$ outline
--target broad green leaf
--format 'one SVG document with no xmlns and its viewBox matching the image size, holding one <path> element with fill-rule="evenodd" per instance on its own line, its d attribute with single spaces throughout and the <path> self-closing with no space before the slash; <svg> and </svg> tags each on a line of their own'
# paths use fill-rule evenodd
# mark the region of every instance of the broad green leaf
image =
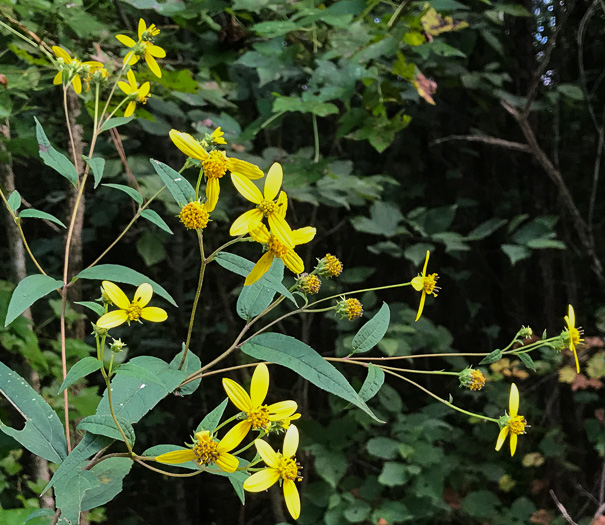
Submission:
<svg viewBox="0 0 605 525">
<path fill-rule="evenodd" d="M 254 263 L 244 258 L 237 255 L 225 252 L 220 252 L 213 258 L 219 265 L 228 270 L 244 277 L 248 275 L 254 266 Z M 281 281 L 274 278 L 270 275 L 264 282 L 265 286 L 274 290 L 289 299 L 296 305 L 296 302 L 294 298 L 287 288 L 283 285 Z"/>
<path fill-rule="evenodd" d="M 161 229 L 170 234 L 173 234 L 172 230 L 169 227 L 159 214 L 153 210 L 149 209 L 144 209 L 139 215 L 157 226 Z"/>
<path fill-rule="evenodd" d="M 62 221 L 50 214 L 36 209 L 29 208 L 22 211 L 19 215 L 19 219 L 26 218 L 37 218 L 47 220 L 52 222 L 64 228 L 66 228 L 65 224 Z"/>
<path fill-rule="evenodd" d="M 52 408 L 45 401 L 22 377 L 0 362 L 0 392 L 25 419 L 25 426 L 20 431 L 5 425 L 0 419 L 0 430 L 13 438 L 33 453 L 49 461 L 56 463 L 61 463 L 67 455 L 65 431 L 59 418 Z"/>
<path fill-rule="evenodd" d="M 4 326 L 6 327 L 27 309 L 38 300 L 50 293 L 63 287 L 63 281 L 57 280 L 47 275 L 37 274 L 28 276 L 20 282 L 14 290 L 8 307 Z"/>
<path fill-rule="evenodd" d="M 138 286 L 144 283 L 148 283 L 152 285 L 154 292 L 170 302 L 173 306 L 177 306 L 176 302 L 164 288 L 154 281 L 142 274 L 136 271 L 124 266 L 112 264 L 102 264 L 84 270 L 74 277 L 78 278 L 96 280 L 108 280 L 114 282 L 130 284 L 134 286 Z"/>
<path fill-rule="evenodd" d="M 22 525 L 26 523 L 29 525 L 49 525 L 54 512 L 50 509 L 37 509 L 32 512 L 32 508 L 0 509 L 0 523 L 3 525 Z"/>
<path fill-rule="evenodd" d="M 410 477 L 408 470 L 405 464 L 397 462 L 389 462 L 384 463 L 382 471 L 378 478 L 378 482 L 382 485 L 389 487 L 392 487 L 402 485 L 406 483 Z"/>
<path fill-rule="evenodd" d="M 472 517 L 481 520 L 479 521 L 487 520 L 491 521 L 500 516 L 500 512 L 499 508 L 501 504 L 500 499 L 492 492 L 488 490 L 478 490 L 467 494 L 461 501 L 462 507 L 462 511 Z"/>
<path fill-rule="evenodd" d="M 143 197 L 139 192 L 132 188 L 126 185 L 109 183 L 106 183 L 102 186 L 113 188 L 122 191 L 128 195 L 140 205 L 143 203 Z"/>
<path fill-rule="evenodd" d="M 263 37 L 273 38 L 279 36 L 285 35 L 300 28 L 299 24 L 287 20 L 281 21 L 273 21 L 261 22 L 253 25 L 251 29 Z"/>
<path fill-rule="evenodd" d="M 579 101 L 584 99 L 584 93 L 580 87 L 573 84 L 565 83 L 561 83 L 556 86 L 556 90 L 565 96 L 575 100 Z"/>
<path fill-rule="evenodd" d="M 284 274 L 284 263 L 279 259 L 275 258 L 269 270 L 257 281 L 251 285 L 243 287 L 238 298 L 236 309 L 239 316 L 246 321 L 250 320 L 262 312 L 273 300 L 276 293 L 275 289 L 270 287 L 269 281 L 282 282 Z"/>
<path fill-rule="evenodd" d="M 304 343 L 292 337 L 276 333 L 269 333 L 256 336 L 242 346 L 243 352 L 259 360 L 264 360 L 284 366 L 291 369 L 318 387 L 342 398 L 360 408 L 375 420 L 381 422 L 338 370 L 325 360 L 314 350 Z"/>
<path fill-rule="evenodd" d="M 181 370 L 189 375 L 201 369 L 201 359 L 189 349 L 183 366 Z M 189 395 L 196 391 L 201 383 L 201 377 L 177 389 L 175 394 L 182 395 Z M 178 369 L 182 359 L 183 351 L 182 351 L 174 357 L 169 366 L 174 369 Z M 184 342 L 182 346 L 184 349 Z"/>
<path fill-rule="evenodd" d="M 372 506 L 368 503 L 362 500 L 356 498 L 352 503 L 348 505 L 344 511 L 344 516 L 346 520 L 350 523 L 368 523 L 368 519 L 372 509 Z"/>
<path fill-rule="evenodd" d="M 83 306 L 90 309 L 91 310 L 99 316 L 102 316 L 105 312 L 105 311 L 104 307 L 100 304 L 96 302 L 90 301 L 82 301 L 74 303 Z"/>
<path fill-rule="evenodd" d="M 288 97 L 280 96 L 273 103 L 273 113 L 291 112 L 311 113 L 321 117 L 324 117 L 333 114 L 338 113 L 338 107 L 331 103 L 318 100 L 305 100 L 294 97 Z"/>
<path fill-rule="evenodd" d="M 12 192 L 7 201 L 10 208 L 14 213 L 16 213 L 21 205 L 22 201 L 20 194 L 17 190 L 16 190 Z"/>
<path fill-rule="evenodd" d="M 520 245 L 502 244 L 501 247 L 502 251 L 507 255 L 510 261 L 513 266 L 518 262 L 525 259 L 529 258 L 531 256 L 531 252 L 529 248 Z"/>
<path fill-rule="evenodd" d="M 62 393 L 67 388 L 80 379 L 101 368 L 102 364 L 99 360 L 93 357 L 86 357 L 76 362 L 70 369 L 61 385 L 57 395 Z"/>
<path fill-rule="evenodd" d="M 136 117 L 118 117 L 112 118 L 106 121 L 101 127 L 100 132 L 106 131 L 115 127 L 121 126 L 130 122 Z"/>
<path fill-rule="evenodd" d="M 215 430 L 219 423 L 228 404 L 229 399 L 227 398 L 222 402 L 218 406 L 205 416 L 196 429 L 195 432 L 198 432 L 202 430 L 207 430 L 211 432 Z"/>
<path fill-rule="evenodd" d="M 86 492 L 100 487 L 100 483 L 96 476 L 89 470 L 84 470 L 85 463 L 80 463 L 77 467 L 71 470 L 68 475 L 55 484 L 54 489 L 57 509 L 61 509 L 61 516 L 73 525 L 78 524 L 82 507 L 82 502 Z"/>
<path fill-rule="evenodd" d="M 475 228 L 466 236 L 466 240 L 473 241 L 484 239 L 506 224 L 508 222 L 504 219 L 500 219 L 493 217 L 484 222 Z"/>
<path fill-rule="evenodd" d="M 49 520 L 43 519 L 37 519 L 35 518 L 49 517 L 53 517 L 55 512 L 53 509 L 45 508 L 41 508 L 31 512 L 32 509 L 18 509 L 32 513 L 30 513 L 24 521 L 15 522 L 15 525 L 19 525 L 24 522 L 25 523 L 30 523 L 30 525 L 39 525 L 43 524 L 48 525 Z M 7 521 L 6 525 L 10 525 L 11 521 Z M 31 521 L 35 519 L 37 521 Z M 0 517 L 2 517 L 1 513 Z"/>
<path fill-rule="evenodd" d="M 53 169 L 66 178 L 76 187 L 78 183 L 78 174 L 75 167 L 65 156 L 54 149 L 46 136 L 42 126 L 35 116 L 34 118 L 36 125 L 36 133 L 39 149 L 39 154 L 44 163 L 48 166 Z"/>
<path fill-rule="evenodd" d="M 106 504 L 122 491 L 122 482 L 132 467 L 133 461 L 128 458 L 109 458 L 89 469 L 98 479 L 99 485 L 91 489 L 86 492 L 82 501 L 81 506 L 82 511 L 90 510 Z"/>
<path fill-rule="evenodd" d="M 399 448 L 400 444 L 398 441 L 382 436 L 372 438 L 368 441 L 366 447 L 369 454 L 375 457 L 388 460 L 396 459 L 399 455 Z"/>
<path fill-rule="evenodd" d="M 384 383 L 385 379 L 385 372 L 379 367 L 369 363 L 368 366 L 368 373 L 364 382 L 359 392 L 359 396 L 366 402 L 374 396 L 380 389 Z"/>
<path fill-rule="evenodd" d="M 358 231 L 366 233 L 388 237 L 392 237 L 399 234 L 399 223 L 403 220 L 403 216 L 397 207 L 391 204 L 382 202 L 377 202 L 372 205 L 370 212 L 371 218 L 359 216 L 351 219 L 353 227 Z"/>
<path fill-rule="evenodd" d="M 182 174 L 180 174 L 165 164 L 150 158 L 150 161 L 157 174 L 158 174 L 177 203 L 181 208 L 191 202 L 196 200 L 195 190 Z"/>
<path fill-rule="evenodd" d="M 480 361 L 479 365 L 486 364 L 490 364 L 495 362 L 501 359 L 502 357 L 502 350 L 498 349 L 495 349 Z"/>
<path fill-rule="evenodd" d="M 390 323 L 390 310 L 387 303 L 383 302 L 383 305 L 373 318 L 362 326 L 354 337 L 352 343 L 352 354 L 367 352 L 373 348 L 385 335 Z"/>
<path fill-rule="evenodd" d="M 333 488 L 337 487 L 345 473 L 348 465 L 346 456 L 342 452 L 320 445 L 315 445 L 311 447 L 310 451 L 315 457 L 315 471 Z"/>
<path fill-rule="evenodd" d="M 94 188 L 96 189 L 101 181 L 103 176 L 105 164 L 105 159 L 100 157 L 94 158 L 83 156 L 83 158 L 90 167 L 92 171 L 94 179 Z"/>
<path fill-rule="evenodd" d="M 119 441 L 123 441 L 123 438 L 111 415 L 93 415 L 83 418 L 79 423 L 77 428 L 95 434 L 103 436 Z M 127 420 L 117 415 L 116 418 L 131 446 L 135 444 L 135 433 L 131 424 Z"/>
</svg>

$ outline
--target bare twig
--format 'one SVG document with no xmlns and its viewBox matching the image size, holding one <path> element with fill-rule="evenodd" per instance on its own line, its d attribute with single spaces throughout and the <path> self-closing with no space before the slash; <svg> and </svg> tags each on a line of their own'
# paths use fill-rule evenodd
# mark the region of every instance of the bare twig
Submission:
<svg viewBox="0 0 605 525">
<path fill-rule="evenodd" d="M 528 153 L 532 152 L 528 145 L 516 142 L 514 142 L 490 136 L 474 135 L 453 135 L 441 138 L 434 141 L 429 144 L 431 146 L 455 140 L 471 142 L 479 142 L 507 149 Z"/>
<path fill-rule="evenodd" d="M 571 525 L 577 525 L 575 521 L 571 518 L 569 514 L 563 505 L 560 503 L 553 490 L 551 489 L 549 492 L 552 498 L 564 519 Z"/>
</svg>

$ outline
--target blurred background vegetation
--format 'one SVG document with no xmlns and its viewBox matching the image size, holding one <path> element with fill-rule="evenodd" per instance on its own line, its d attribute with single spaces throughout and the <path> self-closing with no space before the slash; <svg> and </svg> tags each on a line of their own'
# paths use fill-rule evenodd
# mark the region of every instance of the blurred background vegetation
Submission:
<svg viewBox="0 0 605 525">
<path fill-rule="evenodd" d="M 507 360 L 482 368 L 489 381 L 482 393 L 460 391 L 454 378 L 422 376 L 420 384 L 469 408 L 498 418 L 507 404 L 509 385 L 514 379 L 521 392 L 521 407 L 531 426 L 514 457 L 494 451 L 497 429 L 456 414 L 409 386 L 389 380 L 370 405 L 388 424 L 383 425 L 304 383 L 287 370 L 272 368 L 273 396 L 288 392 L 300 405 L 304 473 L 301 524 L 564 524 L 563 506 L 577 524 L 604 523 L 605 483 L 604 343 L 603 194 L 605 7 L 600 0 L 526 0 L 522 3 L 493 0 L 384 1 L 174 0 L 73 1 L 1 0 L 0 17 L 17 30 L 28 29 L 50 45 L 60 45 L 82 60 L 99 60 L 118 70 L 124 51 L 114 34 L 134 34 L 140 17 L 162 30 L 155 42 L 167 51 L 161 80 L 140 71 L 137 79 L 152 81 L 151 97 L 132 123 L 104 136 L 96 148 L 106 157 L 105 181 L 137 186 L 148 198 L 162 186 L 147 159 L 154 158 L 179 169 L 185 159 L 167 138 L 171 128 L 199 136 L 221 125 L 231 153 L 266 170 L 275 161 L 282 162 L 293 224 L 316 226 L 317 238 L 299 251 L 309 268 L 328 251 L 343 260 L 343 277 L 325 285 L 324 294 L 409 280 L 419 272 L 427 249 L 431 250 L 430 270 L 440 273 L 441 292 L 414 324 L 418 295 L 406 288 L 362 296 L 369 317 L 386 301 L 393 311 L 388 335 L 373 352 L 377 356 L 403 356 L 416 353 L 487 352 L 507 344 L 522 324 L 553 336 L 562 330 L 568 302 L 573 304 L 587 341 L 580 351 L 582 374 L 575 376 L 570 352 L 535 360 L 536 371 Z M 55 72 L 37 51 L 2 28 L 0 32 L 0 169 L 5 192 L 14 184 L 28 205 L 66 219 L 71 190 L 38 158 L 34 114 L 56 147 L 68 150 L 61 89 L 51 84 Z M 287 522 L 278 491 L 252 498 L 242 507 L 229 484 L 216 477 L 159 479 L 135 467 L 121 494 L 105 508 L 90 513 L 85 520 L 123 525 L 166 523 L 243 524 Z M 197 280 L 199 258 L 195 236 L 181 227 L 176 206 L 165 194 L 151 206 L 172 228 L 172 235 L 142 220 L 104 260 L 136 268 L 168 289 L 180 306 L 161 327 L 148 324 L 114 331 L 128 342 L 128 358 L 147 353 L 169 360 L 181 350 Z M 23 318 L 0 332 L 0 359 L 30 379 L 62 415 L 62 400 L 55 395 L 61 380 L 57 301 L 49 300 L 32 309 L 33 325 Z M 206 362 L 225 350 L 240 328 L 234 305 L 243 280 L 212 266 L 209 271 L 191 349 Z M 137 426 L 140 447 L 186 441 L 203 416 L 225 398 L 217 375 L 210 377 L 190 398 L 169 397 Z M 105 186 L 88 193 L 77 265 L 90 264 L 137 211 L 125 194 Z M 37 508 L 46 469 L 0 433 L 0 508 Z M 347 356 L 357 324 L 341 322 L 329 315 L 290 320 L 279 328 L 304 340 L 323 355 Z M 8 215 L 3 213 L 0 246 L 0 312 L 4 311 L 22 265 Z M 62 231 L 52 223 L 24 225 L 32 249 L 51 272 L 60 273 L 63 253 Z M 230 222 L 248 206 L 234 191 L 225 190 L 204 237 L 212 249 L 227 239 Z M 69 363 L 93 352 L 89 317 L 73 310 L 70 317 Z M 102 390 L 94 378 L 72 390 L 70 411 L 74 420 L 93 413 Z M 461 369 L 480 360 L 459 358 L 406 360 L 406 366 L 421 369 Z M 91 97 L 71 100 L 86 141 L 90 126 Z M 97 286 L 85 281 L 74 299 L 93 300 L 101 294 Z M 355 366 L 342 371 L 359 387 L 364 377 Z M 8 523 L 22 523 L 23 510 L 0 513 Z M 14 422 L 19 418 L 2 399 L 0 417 Z M 252 259 L 255 248 L 245 245 L 237 252 Z M 248 370 L 232 376 L 245 384 Z"/>
</svg>

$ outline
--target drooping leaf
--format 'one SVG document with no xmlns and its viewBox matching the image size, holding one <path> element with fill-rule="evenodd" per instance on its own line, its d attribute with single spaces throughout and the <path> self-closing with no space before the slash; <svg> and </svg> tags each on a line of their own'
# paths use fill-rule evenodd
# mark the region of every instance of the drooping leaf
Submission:
<svg viewBox="0 0 605 525">
<path fill-rule="evenodd" d="M 67 448 L 64 428 L 58 416 L 43 398 L 18 374 L 0 362 L 0 391 L 4 396 L 26 420 L 23 429 L 17 430 L 6 425 L 0 420 L 0 430 L 13 438 L 33 453 L 51 462 L 61 463 L 67 455 Z"/>
<path fill-rule="evenodd" d="M 275 258 L 269 270 L 257 281 L 251 285 L 243 287 L 238 298 L 236 309 L 239 316 L 243 319 L 247 321 L 259 314 L 272 302 L 276 293 L 275 289 L 270 287 L 269 281 L 282 282 L 284 274 L 284 263 L 279 259 Z"/>
<path fill-rule="evenodd" d="M 76 169 L 67 157 L 54 149 L 50 143 L 39 121 L 34 117 L 36 124 L 36 135 L 38 143 L 40 157 L 46 165 L 53 169 L 66 178 L 76 187 L 78 183 L 78 174 Z"/>
<path fill-rule="evenodd" d="M 162 286 L 140 273 L 125 266 L 112 264 L 104 264 L 88 268 L 76 275 L 77 278 L 96 280 L 108 280 L 114 282 L 130 284 L 134 286 L 138 286 L 144 283 L 149 283 L 153 288 L 154 292 L 170 302 L 173 306 L 177 306 L 175 301 Z"/>
<path fill-rule="evenodd" d="M 180 174 L 165 164 L 161 162 L 151 159 L 150 161 L 156 172 L 158 174 L 177 203 L 181 208 L 195 200 L 195 190 L 191 184 L 186 180 L 184 176 Z"/>
<path fill-rule="evenodd" d="M 60 220 L 54 216 L 48 213 L 38 210 L 31 208 L 22 211 L 19 215 L 19 219 L 26 218 L 37 218 L 47 220 L 56 224 L 64 228 L 66 228 L 65 224 Z"/>
<path fill-rule="evenodd" d="M 55 512 L 53 509 L 45 508 L 40 508 L 31 513 L 31 511 L 31 509 L 18 509 L 30 512 L 30 513 L 24 521 L 24 523 L 30 523 L 30 525 L 39 525 L 43 524 L 47 525 L 49 522 L 49 520 L 39 520 L 35 518 L 47 517 L 52 518 Z M 15 522 L 15 525 L 19 525 L 23 521 Z M 6 525 L 10 525 L 10 521 L 7 521 Z"/>
<path fill-rule="evenodd" d="M 106 121 L 102 126 L 100 130 L 102 132 L 128 123 L 132 121 L 136 117 L 118 117 L 112 118 Z"/>
<path fill-rule="evenodd" d="M 98 359 L 89 356 L 79 360 L 71 367 L 61 385 L 57 394 L 61 394 L 64 390 L 80 379 L 101 368 L 102 364 Z"/>
<path fill-rule="evenodd" d="M 28 308 L 38 300 L 53 291 L 62 288 L 64 284 L 63 281 L 57 280 L 47 275 L 37 274 L 28 276 L 20 282 L 14 290 L 8 307 L 4 326 L 7 326 Z"/>
<path fill-rule="evenodd" d="M 90 510 L 106 504 L 122 491 L 122 482 L 132 467 L 133 461 L 128 458 L 109 458 L 94 466 L 90 470 L 97 478 L 99 485 L 88 490 L 85 494 L 81 504 L 82 511 Z"/>
<path fill-rule="evenodd" d="M 170 234 L 174 234 L 170 228 L 158 213 L 153 210 L 149 209 L 145 209 L 139 214 L 144 218 L 157 226 L 164 231 Z"/>
<path fill-rule="evenodd" d="M 390 310 L 386 302 L 382 306 L 372 319 L 362 326 L 354 337 L 352 343 L 352 354 L 366 352 L 373 348 L 385 335 L 390 322 Z"/>
<path fill-rule="evenodd" d="M 98 435 L 105 436 L 118 441 L 123 441 L 122 435 L 116 425 L 111 415 L 92 415 L 82 419 L 78 425 L 78 429 L 93 433 Z M 131 424 L 126 420 L 119 416 L 115 416 L 118 422 L 131 446 L 135 444 L 135 433 Z"/>
<path fill-rule="evenodd" d="M 113 188 L 122 191 L 128 195 L 136 202 L 140 205 L 143 203 L 143 197 L 139 192 L 132 188 L 126 185 L 109 183 L 105 183 L 103 186 Z"/>
<path fill-rule="evenodd" d="M 243 352 L 257 359 L 272 362 L 289 368 L 318 387 L 342 398 L 360 408 L 374 419 L 381 422 L 351 386 L 346 379 L 338 370 L 325 360 L 314 350 L 304 343 L 292 337 L 277 333 L 267 333 L 256 336 L 242 346 Z"/>
<path fill-rule="evenodd" d="M 83 306 L 91 310 L 99 316 L 103 315 L 105 311 L 103 306 L 101 304 L 91 301 L 82 301 L 74 303 Z"/>
<path fill-rule="evenodd" d="M 100 157 L 96 158 L 92 158 L 85 156 L 82 157 L 90 167 L 92 171 L 94 179 L 94 188 L 96 189 L 100 183 L 102 179 L 104 171 L 105 163 L 105 159 Z"/>
<path fill-rule="evenodd" d="M 366 402 L 378 393 L 378 392 L 384 383 L 385 379 L 385 372 L 379 367 L 369 363 L 368 366 L 368 373 L 364 382 L 359 392 L 359 396 Z"/>
</svg>

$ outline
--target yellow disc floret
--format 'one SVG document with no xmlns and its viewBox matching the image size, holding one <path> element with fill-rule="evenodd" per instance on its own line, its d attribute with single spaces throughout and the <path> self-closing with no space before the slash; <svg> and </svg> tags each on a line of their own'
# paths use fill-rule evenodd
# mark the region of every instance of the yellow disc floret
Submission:
<svg viewBox="0 0 605 525">
<path fill-rule="evenodd" d="M 263 213 L 264 217 L 267 217 L 272 214 L 276 212 L 278 206 L 277 205 L 274 201 L 270 200 L 263 199 L 262 202 L 257 205 L 257 208 Z"/>
<path fill-rule="evenodd" d="M 288 248 L 281 243 L 275 236 L 271 235 L 267 247 L 269 252 L 275 256 L 275 257 L 282 258 L 286 256 L 288 252 Z"/>
<path fill-rule="evenodd" d="M 193 446 L 193 451 L 195 455 L 197 463 L 205 466 L 215 462 L 219 458 L 220 454 L 218 448 L 219 443 L 215 442 L 210 436 L 209 431 L 204 431 L 196 433 L 197 443 Z"/>
<path fill-rule="evenodd" d="M 196 201 L 190 203 L 183 207 L 179 215 L 181 222 L 189 229 L 194 229 L 196 230 L 205 228 L 207 226 L 209 219 L 209 214 L 204 204 Z"/>
<path fill-rule="evenodd" d="M 299 471 L 299 464 L 297 463 L 295 458 L 286 458 L 282 456 L 280 459 L 277 469 L 282 479 L 285 480 L 298 481 L 298 482 L 302 481 Z"/>
<path fill-rule="evenodd" d="M 267 405 L 263 405 L 258 407 L 247 413 L 247 419 L 252 425 L 252 429 L 256 430 L 261 429 L 268 429 L 270 425 L 269 410 Z"/>
<path fill-rule="evenodd" d="M 325 257 L 320 260 L 317 267 L 317 273 L 321 276 L 330 278 L 333 277 L 338 277 L 342 273 L 343 267 L 342 262 L 336 257 L 328 253 Z"/>
<path fill-rule="evenodd" d="M 132 303 L 127 309 L 128 322 L 129 321 L 138 321 L 141 316 L 142 310 L 142 308 L 137 304 Z"/>
<path fill-rule="evenodd" d="M 299 291 L 306 294 L 317 294 L 319 291 L 321 286 L 321 282 L 319 278 L 315 275 L 311 275 L 304 273 L 297 281 L 297 286 Z"/>
<path fill-rule="evenodd" d="M 227 159 L 224 153 L 217 150 L 215 150 L 210 152 L 206 158 L 202 162 L 202 166 L 204 170 L 204 174 L 210 179 L 218 179 L 223 177 L 227 170 Z"/>
<path fill-rule="evenodd" d="M 510 427 L 510 432 L 518 435 L 525 434 L 525 427 L 527 426 L 527 422 L 524 417 L 525 416 L 518 415 L 510 417 L 508 424 L 509 429 Z"/>
</svg>

